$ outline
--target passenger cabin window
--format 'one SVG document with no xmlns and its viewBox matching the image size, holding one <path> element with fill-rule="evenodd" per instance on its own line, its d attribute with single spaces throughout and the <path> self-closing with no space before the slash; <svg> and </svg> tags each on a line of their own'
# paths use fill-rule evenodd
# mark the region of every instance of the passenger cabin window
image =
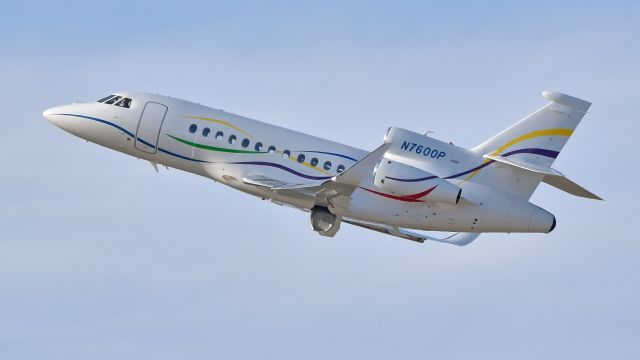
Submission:
<svg viewBox="0 0 640 360">
<path fill-rule="evenodd" d="M 345 170 L 345 166 L 343 165 L 339 165 L 337 168 L 337 173 L 341 173 Z"/>
<path fill-rule="evenodd" d="M 290 156 L 290 151 L 288 150 L 284 150 L 282 154 L 282 157 L 286 159 L 288 159 Z"/>
<path fill-rule="evenodd" d="M 326 161 L 323 166 L 324 170 L 328 170 L 327 171 L 331 169 L 332 165 L 333 164 L 329 161 Z"/>
<path fill-rule="evenodd" d="M 189 132 L 193 134 L 194 133 L 197 131 L 197 125 L 195 124 L 191 124 L 189 128 Z"/>
<path fill-rule="evenodd" d="M 262 150 L 263 144 L 261 142 L 257 142 L 254 147 L 255 151 L 260 152 Z"/>
<path fill-rule="evenodd" d="M 314 158 L 311 159 L 310 164 L 310 165 L 315 167 L 318 163 L 318 159 L 314 157 Z"/>
<path fill-rule="evenodd" d="M 250 144 L 250 140 L 246 138 L 244 139 L 243 140 L 241 144 L 242 147 L 245 148 L 249 146 Z"/>
<path fill-rule="evenodd" d="M 223 132 L 222 131 L 218 131 L 215 136 L 216 141 L 217 140 L 221 140 L 224 136 Z"/>
<path fill-rule="evenodd" d="M 273 154 L 276 152 L 276 147 L 274 146 L 269 146 L 268 151 L 268 153 Z"/>
<path fill-rule="evenodd" d="M 297 160 L 299 163 L 303 163 L 305 159 L 305 155 L 303 154 L 299 154 L 297 158 Z"/>
<path fill-rule="evenodd" d="M 230 144 L 234 144 L 237 138 L 235 135 L 231 135 L 228 140 L 228 141 Z"/>
<path fill-rule="evenodd" d="M 207 127 L 203 129 L 202 133 L 203 137 L 208 137 L 208 136 L 210 133 L 210 129 Z"/>
</svg>

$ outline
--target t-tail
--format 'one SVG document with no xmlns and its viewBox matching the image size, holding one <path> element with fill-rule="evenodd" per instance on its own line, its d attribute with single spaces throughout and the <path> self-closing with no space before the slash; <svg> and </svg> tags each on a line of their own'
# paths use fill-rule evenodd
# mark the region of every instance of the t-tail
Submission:
<svg viewBox="0 0 640 360">
<path fill-rule="evenodd" d="M 496 135 L 471 150 L 484 158 L 484 169 L 469 174 L 465 180 L 479 183 L 499 189 L 525 199 L 529 199 L 541 181 L 574 195 L 594 199 L 602 199 L 568 179 L 562 173 L 550 167 L 557 157 L 589 108 L 591 103 L 587 101 L 553 91 L 544 91 L 543 95 L 550 103 Z"/>
</svg>

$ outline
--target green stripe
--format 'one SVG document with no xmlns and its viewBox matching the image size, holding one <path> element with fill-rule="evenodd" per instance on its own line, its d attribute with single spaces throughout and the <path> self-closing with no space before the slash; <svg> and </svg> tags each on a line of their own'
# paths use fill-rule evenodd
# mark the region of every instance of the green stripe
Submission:
<svg viewBox="0 0 640 360">
<path fill-rule="evenodd" d="M 224 148 L 210 146 L 196 143 L 170 135 L 171 134 L 165 134 L 168 136 L 184 144 L 198 148 L 212 151 L 232 153 L 256 154 L 263 154 L 268 152 L 262 152 L 246 150 L 240 150 Z"/>
</svg>

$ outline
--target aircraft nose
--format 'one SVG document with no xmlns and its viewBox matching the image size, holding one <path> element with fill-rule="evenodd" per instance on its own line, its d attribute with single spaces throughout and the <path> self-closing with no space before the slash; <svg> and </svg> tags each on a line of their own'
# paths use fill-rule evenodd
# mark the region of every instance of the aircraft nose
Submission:
<svg viewBox="0 0 640 360">
<path fill-rule="evenodd" d="M 51 107 L 53 108 L 46 109 L 43 113 L 43 117 L 54 125 L 59 126 L 58 121 L 59 121 L 59 117 L 60 116 L 56 115 L 61 113 L 59 111 L 60 107 Z"/>
</svg>

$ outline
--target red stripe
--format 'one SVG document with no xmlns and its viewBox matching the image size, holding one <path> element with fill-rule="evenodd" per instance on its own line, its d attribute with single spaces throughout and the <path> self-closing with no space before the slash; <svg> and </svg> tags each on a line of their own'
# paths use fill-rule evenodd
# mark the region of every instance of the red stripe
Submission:
<svg viewBox="0 0 640 360">
<path fill-rule="evenodd" d="M 422 192 L 410 195 L 402 196 L 398 196 L 384 193 L 361 187 L 360 188 L 369 192 L 388 198 L 400 201 L 409 202 L 424 202 L 418 199 L 427 195 L 434 190 L 437 186 L 437 185 L 433 187 Z"/>
</svg>

